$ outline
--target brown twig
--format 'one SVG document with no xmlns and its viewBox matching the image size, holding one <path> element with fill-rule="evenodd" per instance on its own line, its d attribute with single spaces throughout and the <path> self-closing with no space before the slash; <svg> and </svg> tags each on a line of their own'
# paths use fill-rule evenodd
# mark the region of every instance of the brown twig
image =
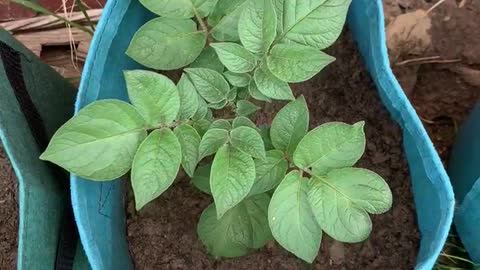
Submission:
<svg viewBox="0 0 480 270">
<path fill-rule="evenodd" d="M 430 13 L 435 9 L 445 2 L 447 0 L 441 0 L 439 1 L 433 5 L 430 9 L 427 10 L 426 14 L 429 14 Z"/>
<path fill-rule="evenodd" d="M 409 65 L 417 65 L 431 63 L 436 63 L 443 64 L 460 62 L 462 60 L 460 59 L 440 59 L 440 56 L 429 56 L 427 57 L 422 57 L 405 60 L 395 64 L 396 66 Z"/>
<path fill-rule="evenodd" d="M 431 120 L 426 119 L 420 116 L 418 117 L 424 122 L 428 124 L 436 124 L 436 122 Z"/>
<path fill-rule="evenodd" d="M 55 28 L 64 28 L 64 22 L 60 21 L 54 16 L 37 16 L 37 17 L 5 22 L 0 22 L 0 28 L 2 28 L 13 33 L 26 31 L 33 32 L 40 30 L 50 29 Z M 87 20 L 82 12 L 75 12 L 69 15 L 69 19 L 70 21 L 83 25 L 87 24 Z M 95 23 L 98 21 L 102 12 L 102 9 L 95 9 L 89 10 L 87 12 L 92 22 Z M 62 12 L 61 14 L 56 14 L 61 17 L 64 13 Z"/>
</svg>

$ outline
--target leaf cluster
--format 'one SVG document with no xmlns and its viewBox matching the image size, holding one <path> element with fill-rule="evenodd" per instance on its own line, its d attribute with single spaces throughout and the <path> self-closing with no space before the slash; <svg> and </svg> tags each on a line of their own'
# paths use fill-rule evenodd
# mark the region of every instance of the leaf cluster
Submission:
<svg viewBox="0 0 480 270">
<path fill-rule="evenodd" d="M 41 158 L 57 164 L 78 176 L 97 181 L 113 180 L 131 171 L 131 182 L 138 210 L 165 192 L 173 183 L 181 167 L 190 178 L 194 186 L 213 197 L 213 203 L 202 212 L 197 229 L 200 240 L 215 257 L 238 257 L 262 247 L 273 238 L 286 249 L 307 262 L 312 262 L 318 253 L 323 232 L 340 241 L 352 243 L 365 240 L 373 227 L 369 215 L 383 213 L 391 207 L 392 196 L 387 184 L 379 175 L 369 170 L 353 167 L 363 154 L 365 147 L 364 123 L 348 124 L 336 122 L 323 124 L 309 131 L 309 113 L 304 96 L 295 98 L 289 84 L 307 81 L 335 59 L 321 51 L 337 39 L 343 27 L 350 0 L 175 0 L 141 0 L 142 4 L 159 17 L 148 22 L 136 32 L 126 54 L 149 69 L 172 70 L 183 68 L 183 74 L 177 83 L 156 72 L 143 70 L 124 71 L 130 103 L 114 100 L 101 100 L 88 105 L 58 130 Z M 249 117 L 260 109 L 259 104 L 274 100 L 289 100 L 268 126 L 258 127 Z M 224 110 L 231 110 L 235 117 L 225 117 Z"/>
</svg>

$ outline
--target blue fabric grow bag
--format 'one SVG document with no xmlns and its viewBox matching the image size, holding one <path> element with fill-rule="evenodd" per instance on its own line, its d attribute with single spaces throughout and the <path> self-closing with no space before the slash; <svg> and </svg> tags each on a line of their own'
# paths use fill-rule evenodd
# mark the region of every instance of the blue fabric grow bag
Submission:
<svg viewBox="0 0 480 270">
<path fill-rule="evenodd" d="M 475 263 L 480 263 L 480 231 L 479 227 L 480 221 L 480 138 L 480 103 L 475 108 L 460 130 L 451 154 L 448 170 L 455 193 L 455 196 L 458 203 L 454 220 L 457 231 L 462 241 L 470 256 Z"/>
<path fill-rule="evenodd" d="M 382 99 L 394 119 L 403 128 L 404 146 L 409 163 L 420 231 L 422 236 L 416 269 L 431 269 L 440 253 L 449 231 L 453 215 L 454 201 L 452 187 L 440 160 L 430 140 L 419 119 L 390 70 L 385 40 L 382 0 L 353 0 L 348 20 L 351 29 Z M 112 98 L 127 100 L 127 95 L 122 70 L 140 68 L 138 64 L 128 58 L 124 53 L 135 31 L 153 16 L 136 0 L 110 0 L 105 9 L 92 44 L 86 65 L 76 106 L 76 111 L 97 99 Z M 120 180 L 106 183 L 92 182 L 72 175 L 71 182 L 73 206 L 82 242 L 93 270 L 133 269 L 127 246 L 124 206 L 125 193 L 124 182 Z"/>
<path fill-rule="evenodd" d="M 41 161 L 38 157 L 47 145 L 49 140 L 57 129 L 70 118 L 73 113 L 72 108 L 75 100 L 76 88 L 67 81 L 14 38 L 10 33 L 0 28 L 0 145 L 2 144 L 10 160 L 18 182 L 18 203 L 19 207 L 17 270 L 50 270 L 60 265 L 68 266 L 73 263 L 74 270 L 84 270 L 89 269 L 80 245 L 76 245 L 78 238 L 75 233 L 75 224 L 71 215 L 68 181 L 68 174 L 46 162 Z M 2 180 L 0 178 L 0 186 L 4 188 Z"/>
</svg>

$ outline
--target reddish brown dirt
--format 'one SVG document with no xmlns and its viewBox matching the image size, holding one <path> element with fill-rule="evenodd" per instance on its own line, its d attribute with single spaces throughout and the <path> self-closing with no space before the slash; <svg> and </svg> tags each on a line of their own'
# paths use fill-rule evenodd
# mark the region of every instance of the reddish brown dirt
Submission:
<svg viewBox="0 0 480 270">
<path fill-rule="evenodd" d="M 18 217 L 17 182 L 9 161 L 0 142 L 0 269 L 16 269 L 17 241 Z"/>
<path fill-rule="evenodd" d="M 352 123 L 362 120 L 366 120 L 367 151 L 358 165 L 376 171 L 386 179 L 392 189 L 394 200 L 392 209 L 387 214 L 372 216 L 374 226 L 370 237 L 367 241 L 357 244 L 341 244 L 334 241 L 327 236 L 323 237 L 320 254 L 311 268 L 273 242 L 248 256 L 229 260 L 215 261 L 206 252 L 199 241 L 196 232 L 196 225 L 203 209 L 211 202 L 211 198 L 195 190 L 186 179 L 181 179 L 168 191 L 137 214 L 133 214 L 131 196 L 128 211 L 128 239 L 137 270 L 146 269 L 260 269 L 264 270 L 317 269 L 413 269 L 419 244 L 419 238 L 407 164 L 402 149 L 402 139 L 399 127 L 390 119 L 389 115 L 381 103 L 370 78 L 365 70 L 348 31 L 328 52 L 338 60 L 324 70 L 321 74 L 310 81 L 302 84 L 293 85 L 296 95 L 304 94 L 309 105 L 312 127 L 330 121 L 341 121 Z M 268 105 L 258 117 L 257 122 L 271 122 L 273 115 L 284 104 Z"/>
<path fill-rule="evenodd" d="M 423 55 L 412 55 L 406 54 L 391 65 L 393 70 L 421 118 L 444 163 L 448 161 L 449 153 L 459 126 L 480 98 L 480 1 L 472 0 L 461 1 L 447 0 L 429 13 L 432 24 L 429 34 L 431 38 L 431 44 Z M 396 0 L 386 0 L 385 5 L 386 20 L 387 24 L 399 15 L 420 9 L 427 10 L 433 6 L 437 1 Z M 443 60 L 456 60 L 457 62 L 448 64 L 434 63 L 404 66 L 397 66 L 399 61 L 426 56 L 438 56 Z"/>
</svg>

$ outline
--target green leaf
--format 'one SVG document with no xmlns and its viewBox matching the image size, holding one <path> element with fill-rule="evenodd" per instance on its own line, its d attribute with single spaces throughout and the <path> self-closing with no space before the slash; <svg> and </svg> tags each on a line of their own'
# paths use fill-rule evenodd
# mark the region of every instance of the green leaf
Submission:
<svg viewBox="0 0 480 270">
<path fill-rule="evenodd" d="M 265 159 L 265 148 L 261 137 L 257 130 L 249 127 L 242 126 L 234 129 L 230 131 L 230 139 L 232 146 L 243 152 L 256 158 Z"/>
<path fill-rule="evenodd" d="M 293 160 L 296 166 L 303 169 L 313 167 L 317 174 L 323 175 L 333 168 L 339 168 L 352 166 L 360 159 L 365 149 L 365 134 L 363 130 L 364 121 L 351 125 L 338 122 L 326 123 L 310 131 L 299 143 L 294 153 Z"/>
<path fill-rule="evenodd" d="M 262 101 L 271 102 L 271 99 L 263 94 L 259 91 L 257 86 L 254 80 L 251 80 L 248 87 L 248 91 L 249 93 L 254 99 Z"/>
<path fill-rule="evenodd" d="M 192 118 L 193 120 L 197 121 L 203 119 L 207 116 L 209 109 L 208 110 L 208 105 L 204 99 L 198 94 L 197 95 L 198 106 L 196 111 Z"/>
<path fill-rule="evenodd" d="M 148 71 L 136 70 L 134 71 L 126 71 L 124 72 L 129 98 L 131 102 L 147 121 L 152 126 L 156 126 L 160 124 L 165 125 L 172 123 L 176 118 L 180 109 L 180 102 L 179 91 L 173 82 L 165 76 L 154 72 Z"/>
<path fill-rule="evenodd" d="M 245 48 L 254 53 L 260 54 L 264 54 L 268 51 L 274 40 L 276 35 L 276 30 L 277 24 L 275 10 L 271 0 L 251 0 L 248 4 L 240 17 L 238 28 L 240 40 Z"/>
<path fill-rule="evenodd" d="M 259 129 L 259 132 L 264 142 L 265 148 L 268 152 L 268 150 L 273 150 L 274 148 L 274 147 L 271 140 L 270 133 L 270 127 L 266 125 L 261 125 Z"/>
<path fill-rule="evenodd" d="M 176 18 L 189 18 L 194 17 L 196 12 L 202 17 L 206 17 L 212 11 L 218 1 L 216 0 L 156 0 L 139 0 L 147 9 L 156 14 L 163 17 Z"/>
<path fill-rule="evenodd" d="M 270 98 L 280 100 L 293 100 L 295 99 L 288 83 L 282 81 L 273 75 L 268 69 L 266 64 L 262 64 L 260 67 L 255 70 L 254 76 L 254 80 L 259 91 L 264 95 Z"/>
<path fill-rule="evenodd" d="M 52 162 L 72 173 L 84 178 L 102 181 L 115 179 L 127 173 L 131 166 L 133 158 L 138 147 L 147 135 L 146 130 L 146 124 L 141 116 L 132 105 L 118 100 L 103 100 L 92 103 L 81 110 L 76 115 L 57 130 L 44 153 L 40 157 L 40 159 Z"/>
<path fill-rule="evenodd" d="M 206 133 L 209 128 L 210 124 L 211 126 L 211 121 L 210 121 L 206 119 L 201 119 L 191 123 L 192 127 L 195 128 L 195 129 L 200 136 L 202 136 Z"/>
<path fill-rule="evenodd" d="M 238 87 L 237 94 L 237 100 L 242 100 L 242 99 L 244 100 L 249 98 L 250 96 L 248 92 L 248 87 L 240 87 L 239 89 Z"/>
<path fill-rule="evenodd" d="M 214 158 L 212 165 L 210 180 L 211 191 L 215 202 L 217 214 L 217 218 L 220 219 L 227 211 L 235 206 L 243 200 L 249 193 L 255 179 L 255 165 L 253 159 L 249 155 L 242 152 L 229 145 L 224 145 L 219 149 Z"/>
<path fill-rule="evenodd" d="M 248 254 L 251 248 L 260 248 L 266 244 L 272 237 L 268 224 L 267 215 L 268 205 L 270 198 L 265 194 L 261 194 L 256 196 L 246 199 L 226 213 L 222 218 L 218 220 L 216 214 L 215 205 L 212 204 L 202 212 L 197 229 L 199 237 L 210 253 L 216 257 L 238 257 Z"/>
<path fill-rule="evenodd" d="M 392 194 L 387 184 L 380 176 L 373 172 L 365 169 L 355 168 L 343 168 L 330 171 L 326 177 L 314 176 L 312 185 L 308 195 L 308 199 L 316 219 L 323 231 L 338 241 L 352 243 L 360 242 L 366 239 L 370 233 L 372 228 L 372 224 L 368 213 L 379 214 L 386 212 L 392 206 Z"/>
<path fill-rule="evenodd" d="M 243 126 L 252 128 L 258 131 L 258 129 L 255 124 L 251 120 L 246 117 L 242 116 L 235 118 L 232 123 L 232 127 L 234 128 L 241 127 Z"/>
<path fill-rule="evenodd" d="M 196 169 L 193 177 L 192 178 L 191 183 L 198 189 L 203 192 L 207 194 L 211 194 L 210 183 L 210 177 L 211 165 L 203 165 L 205 166 L 200 166 Z"/>
<path fill-rule="evenodd" d="M 181 164 L 187 174 L 191 177 L 193 176 L 194 172 L 199 160 L 199 147 L 201 138 L 197 131 L 191 126 L 186 124 L 181 125 L 176 127 L 174 131 L 175 135 L 176 135 L 181 146 L 182 156 L 182 160 Z"/>
<path fill-rule="evenodd" d="M 214 39 L 218 41 L 229 41 L 234 42 L 239 40 L 238 27 L 239 20 L 242 13 L 248 1 L 243 1 L 243 3 L 239 3 L 242 1 L 228 0 L 236 3 L 236 7 L 232 8 L 233 10 L 229 12 L 219 20 L 217 24 L 211 29 L 211 33 Z"/>
<path fill-rule="evenodd" d="M 212 47 L 206 47 L 198 57 L 191 65 L 190 63 L 190 68 L 205 68 L 214 70 L 220 73 L 224 71 L 225 67 L 224 66 L 218 57 L 215 51 Z"/>
<path fill-rule="evenodd" d="M 270 196 L 266 194 L 259 194 L 246 199 L 242 203 L 247 211 L 249 220 L 251 225 L 252 239 L 251 244 L 250 242 L 249 247 L 254 249 L 258 249 L 262 247 L 269 241 L 273 240 L 273 237 L 269 227 L 268 220 L 268 207 L 270 200 Z"/>
<path fill-rule="evenodd" d="M 297 171 L 291 171 L 282 181 L 274 193 L 270 202 L 268 213 L 268 217 L 269 223 L 273 236 L 280 245 L 298 257 L 311 264 L 319 252 L 322 232 L 316 221 L 311 208 L 309 204 L 307 195 L 308 189 L 308 179 L 303 178 L 301 172 Z"/>
<path fill-rule="evenodd" d="M 228 121 L 224 119 L 220 119 L 215 121 L 210 125 L 209 129 L 223 129 L 228 131 L 232 129 L 232 126 L 229 121 Z"/>
<path fill-rule="evenodd" d="M 198 95 L 193 85 L 189 79 L 186 74 L 182 74 L 181 78 L 177 84 L 177 87 L 179 95 L 180 105 L 180 109 L 177 118 L 177 120 L 181 122 L 189 119 L 193 118 L 199 107 L 199 100 Z"/>
<path fill-rule="evenodd" d="M 233 102 L 237 97 L 238 89 L 237 87 L 232 87 L 227 97 L 227 99 L 229 102 Z"/>
<path fill-rule="evenodd" d="M 247 73 L 240 74 L 231 72 L 232 71 L 226 71 L 223 75 L 231 85 L 238 87 L 244 87 L 248 86 L 251 80 L 252 80 L 251 76 Z"/>
<path fill-rule="evenodd" d="M 154 130 L 142 143 L 138 149 L 132 164 L 131 180 L 135 198 L 136 205 L 136 209 L 139 210 L 146 204 L 159 196 L 170 187 L 175 179 L 179 169 L 182 157 L 181 148 L 180 144 L 176 136 L 170 129 L 165 128 L 158 130 Z"/>
<path fill-rule="evenodd" d="M 339 36 L 345 23 L 347 13 L 351 0 L 314 0 L 307 3 L 302 1 L 280 0 L 274 0 L 275 4 L 279 30 L 279 36 L 278 40 L 284 42 L 293 42 L 314 47 L 319 49 L 323 49 L 330 46 Z"/>
<path fill-rule="evenodd" d="M 272 122 L 270 132 L 272 143 L 275 148 L 286 152 L 290 156 L 292 156 L 298 144 L 308 131 L 309 121 L 309 114 L 307 105 L 304 97 L 302 96 L 288 104 L 278 112 Z M 316 148 L 312 148 L 308 151 L 311 151 Z"/>
<path fill-rule="evenodd" d="M 218 0 L 218 2 L 216 6 L 213 11 L 208 18 L 208 23 L 211 27 L 215 27 L 225 16 L 233 12 L 247 0 Z"/>
<path fill-rule="evenodd" d="M 239 116 L 247 116 L 252 114 L 259 110 L 261 108 L 246 100 L 240 100 L 237 102 L 236 109 L 236 114 Z"/>
<path fill-rule="evenodd" d="M 199 154 L 200 160 L 207 156 L 211 155 L 217 152 L 221 147 L 227 143 L 229 138 L 228 133 L 228 131 L 224 129 L 212 128 L 214 129 L 210 129 L 204 134 L 200 143 L 199 150 Z"/>
<path fill-rule="evenodd" d="M 273 47 L 267 58 L 268 67 L 275 76 L 284 81 L 293 83 L 298 82 L 302 82 L 310 79 L 322 70 L 322 69 L 335 60 L 335 58 L 330 56 L 327 54 L 312 47 L 294 44 L 278 44 Z"/>
<path fill-rule="evenodd" d="M 225 67 L 229 70 L 235 73 L 246 73 L 252 71 L 256 65 L 256 61 L 255 56 L 248 51 L 243 47 L 235 43 L 211 43 L 210 46 L 214 48 L 220 60 Z"/>
<path fill-rule="evenodd" d="M 266 159 L 255 159 L 255 165 L 256 177 L 255 182 L 251 190 L 249 195 L 260 194 L 271 190 L 275 188 L 282 180 L 285 176 L 288 167 L 288 163 L 285 159 L 282 152 L 277 150 L 271 150 L 266 153 Z"/>
<path fill-rule="evenodd" d="M 219 110 L 223 108 L 227 105 L 228 101 L 227 99 L 221 101 L 216 103 L 212 103 L 208 104 L 208 108 L 215 109 L 215 110 Z"/>
<path fill-rule="evenodd" d="M 217 103 L 226 99 L 227 95 L 230 90 L 230 86 L 220 73 L 210 69 L 200 68 L 186 68 L 185 70 L 196 89 L 199 94 L 207 101 L 211 103 Z"/>
<path fill-rule="evenodd" d="M 152 20 L 143 25 L 135 34 L 127 50 L 126 54 L 136 61 L 145 66 L 150 68 L 162 70 L 174 70 L 191 64 L 200 54 L 206 43 L 207 36 L 205 32 L 197 30 L 195 22 L 190 19 L 173 19 L 161 17 Z"/>
</svg>

